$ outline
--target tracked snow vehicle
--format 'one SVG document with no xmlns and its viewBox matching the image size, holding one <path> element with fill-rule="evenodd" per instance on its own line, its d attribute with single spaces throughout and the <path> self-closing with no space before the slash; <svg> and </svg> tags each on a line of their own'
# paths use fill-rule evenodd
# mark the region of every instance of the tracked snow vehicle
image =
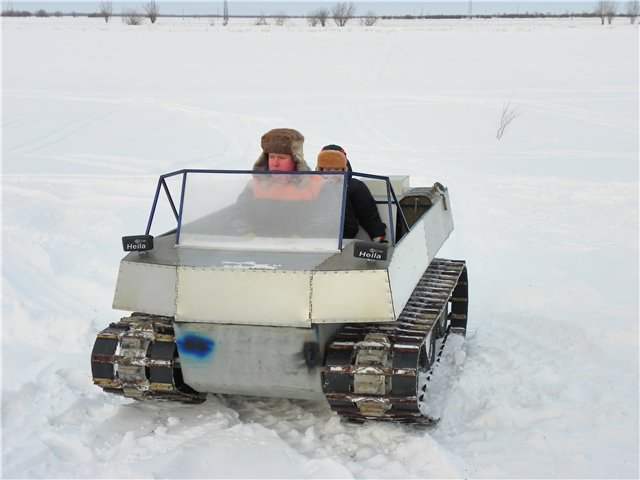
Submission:
<svg viewBox="0 0 640 480">
<path fill-rule="evenodd" d="M 180 170 L 159 177 L 145 235 L 123 238 L 123 248 L 129 252 L 120 263 L 113 308 L 133 313 L 99 332 L 91 356 L 93 382 L 108 392 L 140 400 L 171 400 L 198 403 L 211 393 L 326 400 L 340 416 L 357 421 L 369 419 L 428 424 L 438 419 L 426 412 L 423 401 L 438 367 L 439 357 L 452 335 L 465 335 L 467 320 L 467 275 L 465 262 L 434 257 L 454 228 L 448 190 L 438 183 L 426 188 L 409 188 L 409 177 L 390 177 L 353 173 L 369 185 L 387 229 L 389 244 L 378 244 L 362 239 L 343 239 L 342 231 L 349 176 L 342 173 L 299 172 L 293 173 L 208 170 Z M 157 237 L 149 236 L 161 199 L 165 199 L 175 228 Z"/>
</svg>

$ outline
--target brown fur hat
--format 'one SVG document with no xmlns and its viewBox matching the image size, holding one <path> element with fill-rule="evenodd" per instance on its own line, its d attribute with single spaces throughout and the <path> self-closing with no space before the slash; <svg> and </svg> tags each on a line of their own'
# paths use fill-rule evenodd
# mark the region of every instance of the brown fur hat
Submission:
<svg viewBox="0 0 640 480">
<path fill-rule="evenodd" d="M 297 171 L 309 171 L 310 169 L 304 159 L 303 148 L 304 137 L 301 133 L 294 129 L 282 128 L 277 128 L 269 131 L 262 136 L 261 141 L 261 146 L 263 151 L 254 165 L 253 170 L 268 170 L 268 153 L 275 153 L 290 154 L 295 162 Z"/>
<path fill-rule="evenodd" d="M 316 170 L 324 169 L 335 170 L 347 170 L 347 159 L 344 153 L 340 151 L 334 150 L 324 150 L 318 153 Z"/>
</svg>

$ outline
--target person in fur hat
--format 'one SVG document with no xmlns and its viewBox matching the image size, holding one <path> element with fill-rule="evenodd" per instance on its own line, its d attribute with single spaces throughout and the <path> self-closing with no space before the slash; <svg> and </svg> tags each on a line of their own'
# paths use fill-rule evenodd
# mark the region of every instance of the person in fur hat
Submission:
<svg viewBox="0 0 640 480">
<path fill-rule="evenodd" d="M 264 134 L 261 139 L 262 152 L 257 160 L 254 164 L 253 169 L 259 171 L 309 171 L 310 169 L 304 159 L 303 150 L 304 137 L 301 133 L 294 129 L 284 128 L 277 128 L 269 131 Z"/>
<path fill-rule="evenodd" d="M 286 128 L 277 128 L 266 132 L 261 139 L 262 152 L 254 164 L 253 171 L 282 172 L 298 172 L 311 171 L 304 159 L 303 148 L 304 137 L 298 130 Z M 278 200 L 310 200 L 317 197 L 322 188 L 321 178 L 317 177 L 288 176 L 270 176 L 264 177 L 256 176 L 252 185 L 254 198 L 258 198 Z"/>
<path fill-rule="evenodd" d="M 344 149 L 340 145 L 331 144 L 323 147 L 322 151 L 318 154 L 316 171 L 347 171 L 349 174 L 343 231 L 344 238 L 356 238 L 360 224 L 374 242 L 385 242 L 386 225 L 382 222 L 374 198 L 365 183 L 350 176 L 352 169 Z"/>
<path fill-rule="evenodd" d="M 318 224 L 318 217 L 310 213 L 320 208 L 323 202 L 319 201 L 323 188 L 322 178 L 318 176 L 286 175 L 255 175 L 235 202 L 234 209 L 237 217 L 230 224 L 235 232 L 251 231 L 256 234 L 276 237 L 300 234 L 313 235 L 312 227 Z M 303 148 L 304 136 L 295 129 L 277 128 L 266 132 L 261 138 L 262 151 L 253 166 L 253 171 L 281 173 L 311 171 L 304 159 Z"/>
<path fill-rule="evenodd" d="M 225 233 L 242 237 L 249 234 L 273 237 L 305 234 L 313 235 L 313 227 L 319 223 L 317 219 L 323 215 L 311 215 L 314 207 L 322 208 L 323 202 L 319 201 L 323 185 L 321 176 L 285 175 L 252 175 L 247 184 L 234 203 L 200 223 L 206 225 L 225 225 Z M 255 172 L 275 172 L 282 173 L 311 171 L 303 156 L 304 136 L 295 129 L 277 128 L 266 132 L 261 138 L 262 151 L 252 167 Z M 211 227 L 202 225 L 201 230 Z M 318 235 L 325 233 L 321 230 Z"/>
</svg>

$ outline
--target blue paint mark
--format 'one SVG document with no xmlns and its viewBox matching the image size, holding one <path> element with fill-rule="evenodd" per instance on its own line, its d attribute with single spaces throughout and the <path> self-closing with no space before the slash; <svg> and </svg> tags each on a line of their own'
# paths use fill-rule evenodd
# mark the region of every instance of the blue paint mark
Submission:
<svg viewBox="0 0 640 480">
<path fill-rule="evenodd" d="M 216 343 L 212 339 L 196 334 L 187 334 L 179 339 L 177 342 L 180 354 L 191 355 L 200 359 L 203 359 L 212 354 Z"/>
</svg>

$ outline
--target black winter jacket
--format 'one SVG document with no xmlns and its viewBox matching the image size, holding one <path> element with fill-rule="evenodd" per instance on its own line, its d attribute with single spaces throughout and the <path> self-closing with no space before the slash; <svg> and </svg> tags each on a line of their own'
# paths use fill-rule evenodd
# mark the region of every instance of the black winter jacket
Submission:
<svg viewBox="0 0 640 480">
<path fill-rule="evenodd" d="M 366 184 L 359 180 L 351 177 L 348 184 L 343 234 L 344 238 L 355 238 L 358 230 L 360 224 L 372 239 L 385 235 L 386 225 L 381 221 L 375 201 Z"/>
</svg>

